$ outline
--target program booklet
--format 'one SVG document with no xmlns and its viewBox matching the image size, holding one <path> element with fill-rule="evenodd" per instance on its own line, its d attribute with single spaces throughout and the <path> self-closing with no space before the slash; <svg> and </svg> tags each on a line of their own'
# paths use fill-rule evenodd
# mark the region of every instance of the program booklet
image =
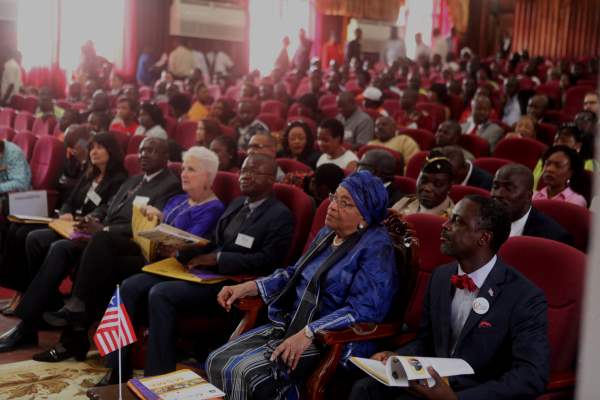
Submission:
<svg viewBox="0 0 600 400">
<path fill-rule="evenodd" d="M 187 245 L 195 244 L 201 246 L 208 244 L 208 240 L 203 238 L 166 224 L 161 224 L 153 228 L 137 232 L 138 237 L 139 236 L 161 244 L 167 246 L 180 247 Z"/>
<path fill-rule="evenodd" d="M 200 376 L 187 368 L 170 373 L 152 377 L 128 380 L 127 386 L 141 399 L 146 400 L 190 400 L 219 399 L 226 395 L 223 392 Z"/>
<path fill-rule="evenodd" d="M 36 216 L 17 214 L 12 214 L 7 216 L 7 219 L 11 222 L 25 224 L 46 224 L 50 223 L 53 219 L 52 218 Z"/>
<path fill-rule="evenodd" d="M 450 376 L 474 374 L 474 372 L 471 366 L 464 360 L 455 358 L 440 358 L 405 356 L 392 356 L 384 363 L 370 359 L 355 357 L 351 357 L 350 361 L 359 368 L 375 379 L 387 386 L 408 387 L 411 380 L 427 380 L 429 387 L 433 386 L 436 383 L 427 370 L 428 366 L 432 366 L 442 378 L 446 378 Z"/>
<path fill-rule="evenodd" d="M 172 257 L 146 265 L 141 269 L 145 272 L 167 277 L 203 284 L 209 284 L 221 282 L 227 280 L 232 280 L 236 282 L 243 282 L 250 279 L 254 279 L 254 276 L 246 275 L 226 275 L 213 272 L 206 269 L 196 268 L 189 269 L 178 261 L 176 258 Z"/>
</svg>

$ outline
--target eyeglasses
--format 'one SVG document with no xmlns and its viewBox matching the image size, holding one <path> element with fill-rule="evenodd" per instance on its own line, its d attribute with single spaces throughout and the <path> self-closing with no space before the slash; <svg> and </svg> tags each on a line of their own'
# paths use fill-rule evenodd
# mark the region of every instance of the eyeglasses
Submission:
<svg viewBox="0 0 600 400">
<path fill-rule="evenodd" d="M 353 204 L 345 200 L 341 199 L 340 199 L 333 193 L 329 193 L 329 198 L 330 202 L 334 202 L 342 209 L 354 208 L 357 207 Z"/>
<path fill-rule="evenodd" d="M 268 144 L 249 144 L 248 146 L 248 150 L 252 149 L 259 150 L 261 149 L 273 147 L 272 145 Z"/>
</svg>

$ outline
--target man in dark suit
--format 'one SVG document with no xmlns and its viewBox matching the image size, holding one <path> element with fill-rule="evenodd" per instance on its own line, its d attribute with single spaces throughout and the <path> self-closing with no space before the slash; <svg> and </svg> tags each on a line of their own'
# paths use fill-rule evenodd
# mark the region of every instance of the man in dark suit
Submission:
<svg viewBox="0 0 600 400">
<path fill-rule="evenodd" d="M 453 184 L 466 185 L 481 188 L 487 190 L 491 190 L 493 179 L 492 175 L 486 171 L 476 166 L 470 161 L 465 160 L 464 153 L 461 147 L 457 146 L 446 146 L 441 149 L 442 154 L 449 159 L 453 168 Z"/>
<path fill-rule="evenodd" d="M 433 272 L 425 295 L 421 323 L 416 340 L 396 352 L 403 355 L 459 358 L 469 362 L 475 374 L 449 377 L 447 384 L 431 366 L 428 370 L 436 384 L 430 388 L 425 384 L 413 381 L 408 390 L 388 387 L 371 378 L 363 378 L 354 385 L 350 399 L 411 399 L 415 393 L 427 399 L 482 399 L 491 400 L 525 398 L 535 398 L 544 392 L 549 376 L 549 346 L 547 332 L 547 303 L 543 292 L 520 273 L 497 258 L 496 253 L 509 236 L 510 226 L 505 210 L 490 199 L 479 196 L 467 196 L 456 205 L 451 218 L 443 225 L 441 251 L 457 261 L 440 267 Z M 381 352 L 371 358 L 384 361 L 395 353 Z"/>
<path fill-rule="evenodd" d="M 250 154 L 245 160 L 240 173 L 240 188 L 243 196 L 233 200 L 219 220 L 210 244 L 202 248 L 193 246 L 180 250 L 175 257 L 189 268 L 203 269 L 225 275 L 268 275 L 276 268 L 281 266 L 290 247 L 293 233 L 293 219 L 289 210 L 273 196 L 273 186 L 278 165 L 273 158 L 262 154 Z M 174 370 L 176 363 L 175 338 L 175 320 L 178 313 L 224 316 L 224 311 L 217 303 L 217 294 L 223 286 L 231 284 L 231 280 L 213 284 L 200 284 L 178 280 L 169 280 L 152 274 L 142 273 L 133 276 L 124 281 L 121 288 L 122 301 L 131 316 L 136 319 L 141 317 L 140 305 L 148 301 L 149 338 L 145 369 L 145 376 L 159 375 Z M 118 382 L 117 357 L 109 354 L 108 361 L 109 371 L 98 385 L 114 384 Z M 125 382 L 131 375 L 131 367 L 126 347 L 123 378 Z M 223 342 L 231 332 L 222 332 Z M 229 315 L 233 327 L 237 320 Z"/>
<path fill-rule="evenodd" d="M 407 194 L 398 188 L 394 181 L 394 177 L 397 166 L 397 161 L 391 154 L 384 150 L 380 149 L 373 149 L 364 153 L 358 164 L 358 171 L 367 170 L 382 180 L 388 193 L 388 207 L 390 207 Z"/>
<path fill-rule="evenodd" d="M 58 297 L 58 287 L 74 265 L 78 265 L 82 253 L 87 246 L 93 246 L 96 232 L 110 232 L 127 238 L 131 236 L 132 205 L 135 200 L 144 202 L 158 208 L 162 208 L 168 199 L 179 192 L 180 186 L 178 179 L 166 168 L 168 159 L 168 146 L 166 140 L 155 138 L 146 138 L 139 146 L 140 164 L 144 175 L 130 178 L 124 182 L 119 190 L 107 205 L 100 206 L 76 225 L 76 231 L 84 237 L 90 237 L 90 241 L 62 239 L 55 242 L 49 247 L 44 259 L 43 255 L 47 248 L 42 236 L 32 241 L 28 240 L 26 245 L 28 258 L 36 257 L 44 260 L 37 274 L 25 293 L 15 313 L 21 320 L 16 327 L 8 331 L 0 337 L 0 352 L 12 350 L 17 347 L 37 343 L 37 328 L 43 312 L 54 303 L 54 298 Z"/>
<path fill-rule="evenodd" d="M 494 201 L 506 208 L 511 222 L 511 229 L 510 236 L 534 236 L 562 242 L 569 245 L 573 244 L 573 237 L 567 231 L 552 218 L 535 209 L 532 205 L 533 176 L 530 170 L 522 164 L 507 164 L 498 170 L 494 178 L 491 194 Z"/>
</svg>

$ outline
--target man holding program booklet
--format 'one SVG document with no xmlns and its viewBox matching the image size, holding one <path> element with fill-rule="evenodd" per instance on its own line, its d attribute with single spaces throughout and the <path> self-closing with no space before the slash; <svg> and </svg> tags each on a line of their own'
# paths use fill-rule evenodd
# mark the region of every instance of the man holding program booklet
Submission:
<svg viewBox="0 0 600 400">
<path fill-rule="evenodd" d="M 477 196 L 468 196 L 455 206 L 450 219 L 444 224 L 441 235 L 443 253 L 454 257 L 456 261 L 436 269 L 432 274 L 424 300 L 421 324 L 416 340 L 394 352 L 386 351 L 372 355 L 371 360 L 353 359 L 354 363 L 377 379 L 366 377 L 354 383 L 350 400 L 425 398 L 433 400 L 469 399 L 534 399 L 543 393 L 548 381 L 549 369 L 549 346 L 547 332 L 547 303 L 543 292 L 520 273 L 506 264 L 495 255 L 510 234 L 510 220 L 503 210 L 493 205 L 492 200 Z M 390 360 L 388 376 L 376 373 L 377 366 L 372 360 L 386 363 Z M 404 385 L 398 383 L 404 374 L 409 376 Z M 452 358 L 450 368 L 444 358 Z M 465 372 L 470 365 L 474 373 Z M 425 379 L 410 379 L 418 375 Z M 431 365 L 438 366 L 439 373 Z M 408 357 L 394 357 L 401 354 Z"/>
</svg>

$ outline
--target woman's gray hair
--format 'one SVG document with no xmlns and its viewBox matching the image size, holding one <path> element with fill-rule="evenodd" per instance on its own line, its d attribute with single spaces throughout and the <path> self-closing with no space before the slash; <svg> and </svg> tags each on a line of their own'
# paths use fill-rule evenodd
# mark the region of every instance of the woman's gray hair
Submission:
<svg viewBox="0 0 600 400">
<path fill-rule="evenodd" d="M 204 147 L 198 146 L 193 146 L 183 153 L 183 160 L 192 157 L 196 159 L 200 162 L 207 173 L 209 186 L 212 185 L 217 173 L 219 166 L 219 160 L 217 155 L 212 151 Z"/>
</svg>

